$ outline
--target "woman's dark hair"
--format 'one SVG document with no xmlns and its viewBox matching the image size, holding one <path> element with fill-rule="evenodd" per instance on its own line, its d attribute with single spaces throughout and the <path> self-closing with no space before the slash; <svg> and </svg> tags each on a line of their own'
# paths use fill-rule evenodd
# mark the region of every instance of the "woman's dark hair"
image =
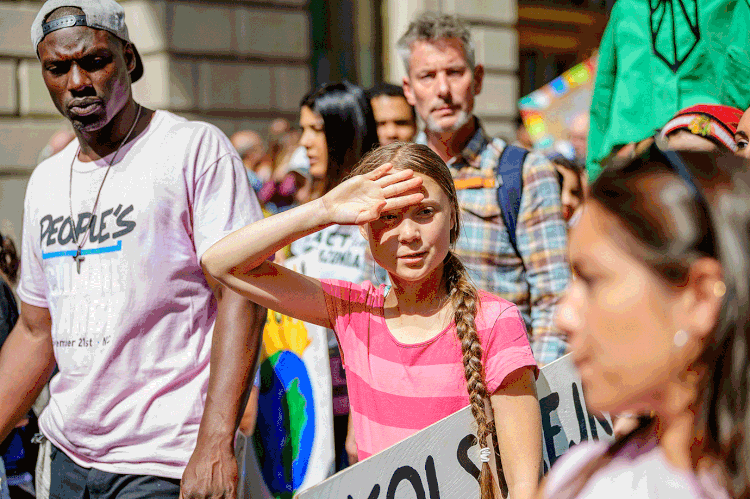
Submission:
<svg viewBox="0 0 750 499">
<path fill-rule="evenodd" d="M 14 242 L 9 238 L 0 234 L 0 273 L 9 281 L 11 285 L 16 285 L 20 263 Z"/>
<path fill-rule="evenodd" d="M 750 314 L 750 190 L 747 164 L 735 156 L 700 152 L 663 153 L 653 144 L 643 153 L 627 163 L 606 167 L 591 187 L 589 200 L 614 217 L 626 235 L 623 241 L 627 250 L 667 283 L 677 286 L 685 284 L 692 264 L 700 257 L 714 258 L 721 264 L 726 292 L 716 325 L 696 363 L 706 369 L 698 388 L 694 436 L 701 446 L 694 455 L 696 469 L 701 456 L 713 456 L 724 474 L 718 478 L 733 499 L 750 498 L 750 355 L 748 341 L 748 321 Z M 630 433 L 617 439 L 602 458 L 591 463 L 570 481 L 569 497 L 576 497 L 591 476 L 609 462 L 628 442 L 649 434 L 653 423 L 649 418 L 640 418 L 640 425 Z"/>
<path fill-rule="evenodd" d="M 324 84 L 305 96 L 301 102 L 300 107 L 307 107 L 322 117 L 324 124 L 328 153 L 328 159 L 325 192 L 336 186 L 345 178 L 364 155 L 378 145 L 377 129 L 370 103 L 362 88 L 345 81 L 340 83 Z"/>
</svg>

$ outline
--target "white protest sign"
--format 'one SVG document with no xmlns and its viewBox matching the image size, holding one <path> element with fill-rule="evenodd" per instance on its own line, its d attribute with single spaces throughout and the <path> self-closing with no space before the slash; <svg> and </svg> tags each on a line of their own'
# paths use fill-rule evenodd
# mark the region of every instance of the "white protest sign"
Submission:
<svg viewBox="0 0 750 499">
<path fill-rule="evenodd" d="M 294 496 L 301 499 L 454 499 L 479 496 L 479 448 L 476 444 L 474 420 L 468 407 L 414 434 L 401 442 Z M 572 445 L 591 438 L 612 440 L 612 425 L 608 419 L 601 422 L 587 413 L 582 394 L 580 380 L 570 359 L 566 356 L 544 367 L 537 382 L 543 429 L 542 440 L 545 470 Z"/>
<path fill-rule="evenodd" d="M 544 468 L 545 474 L 558 458 L 573 445 L 590 439 L 610 441 L 614 439 L 611 419 L 607 414 L 601 421 L 588 412 L 585 404 L 580 377 L 572 362 L 569 354 L 542 368 L 536 384 L 540 406 L 542 423 Z"/>
</svg>

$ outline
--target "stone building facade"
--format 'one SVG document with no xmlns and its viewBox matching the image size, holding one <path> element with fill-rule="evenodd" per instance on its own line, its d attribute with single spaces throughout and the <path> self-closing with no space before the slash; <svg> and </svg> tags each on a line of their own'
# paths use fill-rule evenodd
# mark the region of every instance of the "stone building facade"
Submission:
<svg viewBox="0 0 750 499">
<path fill-rule="evenodd" d="M 367 87 L 380 78 L 399 84 L 404 70 L 395 52 L 395 43 L 415 13 L 430 10 L 457 13 L 470 22 L 477 43 L 478 61 L 483 62 L 488 73 L 476 108 L 491 134 L 512 135 L 517 99 L 518 44 L 516 30 L 516 0 L 357 0 L 353 2 L 322 0 L 122 0 L 132 38 L 143 58 L 145 75 L 133 88 L 138 101 L 148 106 L 169 110 L 189 118 L 212 122 L 228 134 L 243 128 L 265 131 L 270 120 L 279 116 L 297 121 L 299 100 L 321 78 L 322 68 L 313 30 L 329 30 L 328 39 L 336 39 L 340 24 L 350 26 L 351 44 L 340 44 L 335 50 L 344 51 L 354 63 L 348 78 Z M 54 132 L 67 125 L 54 108 L 41 78 L 41 71 L 29 38 L 29 27 L 42 1 L 0 0 L 0 230 L 19 241 L 25 188 L 40 152 Z M 340 5 L 333 10 L 352 19 L 320 16 L 335 3 Z M 331 53 L 326 64 L 335 64 L 342 54 Z"/>
</svg>

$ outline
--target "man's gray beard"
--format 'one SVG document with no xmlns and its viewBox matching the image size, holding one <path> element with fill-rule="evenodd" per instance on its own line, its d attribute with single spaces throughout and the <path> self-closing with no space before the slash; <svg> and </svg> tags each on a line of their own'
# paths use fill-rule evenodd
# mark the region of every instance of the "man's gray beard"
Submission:
<svg viewBox="0 0 750 499">
<path fill-rule="evenodd" d="M 456 132 L 464 126 L 470 121 L 472 115 L 461 109 L 453 125 L 449 127 L 441 127 L 435 122 L 431 116 L 428 117 L 425 123 L 427 130 L 433 133 L 441 134 L 443 133 Z"/>
</svg>

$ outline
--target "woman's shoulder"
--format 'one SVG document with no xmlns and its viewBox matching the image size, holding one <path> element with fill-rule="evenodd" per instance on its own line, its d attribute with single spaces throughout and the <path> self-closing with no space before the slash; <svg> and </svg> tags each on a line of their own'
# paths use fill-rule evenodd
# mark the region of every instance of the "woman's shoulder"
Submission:
<svg viewBox="0 0 750 499">
<path fill-rule="evenodd" d="M 376 285 L 369 281 L 365 281 L 359 284 L 347 281 L 336 279 L 322 279 L 321 282 L 325 292 L 347 302 L 366 304 L 370 306 L 382 306 L 384 299 L 386 284 Z"/>
<path fill-rule="evenodd" d="M 479 303 L 477 320 L 487 324 L 488 327 L 492 327 L 496 320 L 502 318 L 512 318 L 517 319 L 523 322 L 523 319 L 517 306 L 513 303 L 505 299 L 484 290 L 478 290 Z"/>
<path fill-rule="evenodd" d="M 549 474 L 544 489 L 543 497 L 571 497 L 579 499 L 608 496 L 641 498 L 660 497 L 668 497 L 676 499 L 694 499 L 706 497 L 717 499 L 728 499 L 724 491 L 717 487 L 708 487 L 707 484 L 715 482 L 709 477 L 699 477 L 689 471 L 674 468 L 666 459 L 662 450 L 653 439 L 632 439 L 608 459 L 602 461 L 610 446 L 609 442 L 589 442 L 577 445 L 556 462 Z"/>
<path fill-rule="evenodd" d="M 544 497 L 552 498 L 565 491 L 565 487 L 573 481 L 588 464 L 604 455 L 608 449 L 609 443 L 601 441 L 587 441 L 570 448 L 554 465 L 547 475 L 544 486 Z M 567 497 L 564 493 L 562 497 Z"/>
</svg>

